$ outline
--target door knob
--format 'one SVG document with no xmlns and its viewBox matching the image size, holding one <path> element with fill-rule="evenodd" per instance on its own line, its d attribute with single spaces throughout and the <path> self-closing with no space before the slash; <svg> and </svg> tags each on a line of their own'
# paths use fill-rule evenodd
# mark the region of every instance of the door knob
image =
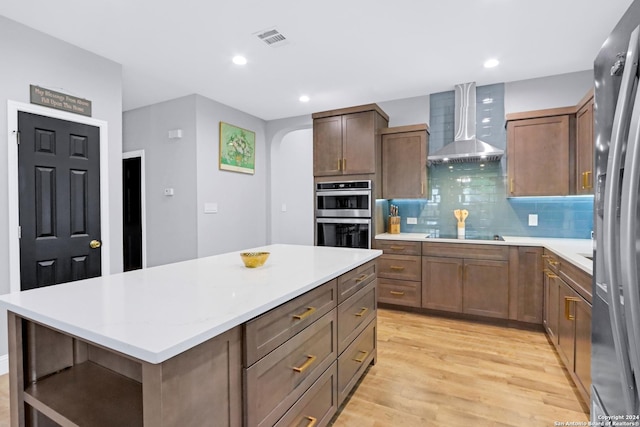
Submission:
<svg viewBox="0 0 640 427">
<path fill-rule="evenodd" d="M 101 242 L 98 240 L 92 240 L 90 243 L 90 247 L 93 249 L 95 249 L 101 247 Z"/>
</svg>

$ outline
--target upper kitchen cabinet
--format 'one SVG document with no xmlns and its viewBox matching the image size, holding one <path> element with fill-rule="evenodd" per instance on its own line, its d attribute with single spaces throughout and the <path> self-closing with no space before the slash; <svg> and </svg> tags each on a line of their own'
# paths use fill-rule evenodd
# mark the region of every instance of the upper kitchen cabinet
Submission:
<svg viewBox="0 0 640 427">
<path fill-rule="evenodd" d="M 508 176 L 507 188 L 508 196 L 562 196 L 569 195 L 575 181 L 570 163 L 570 153 L 574 136 L 575 107 L 560 108 L 509 114 L 507 116 L 507 150 L 508 158 L 507 162 Z"/>
<path fill-rule="evenodd" d="M 361 106 L 322 112 L 313 114 L 313 134 L 314 144 L 313 149 L 314 177 L 330 176 L 374 174 L 381 169 L 380 140 L 379 129 L 388 127 L 389 116 L 375 104 L 369 104 Z"/>
<path fill-rule="evenodd" d="M 575 194 L 593 194 L 594 140 L 594 92 L 592 88 L 577 106 L 576 121 L 576 189 Z"/>
<path fill-rule="evenodd" d="M 382 193 L 384 199 L 403 198 L 424 198 L 427 187 L 427 160 L 429 132 L 427 124 L 419 124 L 389 128 L 385 128 L 380 131 L 382 135 Z"/>
</svg>

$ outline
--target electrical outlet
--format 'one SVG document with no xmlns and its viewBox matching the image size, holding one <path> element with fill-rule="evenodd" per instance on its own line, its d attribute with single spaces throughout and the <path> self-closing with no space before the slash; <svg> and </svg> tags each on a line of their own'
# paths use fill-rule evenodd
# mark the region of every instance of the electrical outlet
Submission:
<svg viewBox="0 0 640 427">
<path fill-rule="evenodd" d="M 529 214 L 528 217 L 528 225 L 531 226 L 538 226 L 538 215 L 536 214 Z"/>
<path fill-rule="evenodd" d="M 406 223 L 409 224 L 417 224 L 417 218 L 413 217 L 407 217 Z"/>
</svg>

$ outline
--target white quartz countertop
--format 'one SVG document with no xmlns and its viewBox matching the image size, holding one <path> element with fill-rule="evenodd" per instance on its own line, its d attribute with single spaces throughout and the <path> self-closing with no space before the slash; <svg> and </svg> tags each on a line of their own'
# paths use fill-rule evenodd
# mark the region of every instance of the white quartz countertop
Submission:
<svg viewBox="0 0 640 427">
<path fill-rule="evenodd" d="M 239 255 L 241 251 L 63 284 L 0 296 L 0 306 L 21 316 L 103 346 L 151 363 L 160 363 L 304 293 L 356 267 L 381 255 L 383 251 L 371 250 L 289 245 L 272 245 L 253 249 L 249 251 L 270 251 L 271 255 L 264 266 L 253 269 L 245 268 Z"/>
<path fill-rule="evenodd" d="M 487 240 L 459 239 L 435 238 L 429 238 L 427 234 L 423 233 L 401 233 L 397 234 L 383 233 L 375 236 L 375 239 L 384 240 L 416 241 L 425 242 L 442 242 L 468 244 L 504 245 L 517 246 L 537 246 L 546 248 L 562 257 L 584 271 L 591 275 L 593 271 L 593 262 L 584 256 L 587 255 L 591 256 L 593 252 L 593 241 L 589 239 L 542 238 L 534 237 L 502 236 L 505 241 Z"/>
</svg>

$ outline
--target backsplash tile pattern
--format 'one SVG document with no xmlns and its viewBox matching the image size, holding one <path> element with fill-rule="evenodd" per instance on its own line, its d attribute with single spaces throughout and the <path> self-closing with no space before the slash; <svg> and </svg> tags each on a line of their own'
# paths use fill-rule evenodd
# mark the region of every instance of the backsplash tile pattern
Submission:
<svg viewBox="0 0 640 427">
<path fill-rule="evenodd" d="M 467 238 L 488 237 L 499 235 L 541 237 L 589 238 L 592 229 L 593 207 L 593 197 L 566 197 L 506 198 L 506 181 L 500 163 L 473 163 L 463 164 L 430 166 L 429 171 L 429 199 L 396 199 L 387 201 L 399 207 L 399 213 L 402 218 L 401 232 L 423 233 L 441 237 L 456 237 L 457 229 L 457 221 L 452 212 L 456 209 L 465 209 L 470 212 L 465 224 Z M 538 226 L 528 226 L 528 214 L 538 214 Z M 407 217 L 417 218 L 417 225 L 407 224 Z M 382 210 L 388 215 L 388 208 Z"/>
</svg>

